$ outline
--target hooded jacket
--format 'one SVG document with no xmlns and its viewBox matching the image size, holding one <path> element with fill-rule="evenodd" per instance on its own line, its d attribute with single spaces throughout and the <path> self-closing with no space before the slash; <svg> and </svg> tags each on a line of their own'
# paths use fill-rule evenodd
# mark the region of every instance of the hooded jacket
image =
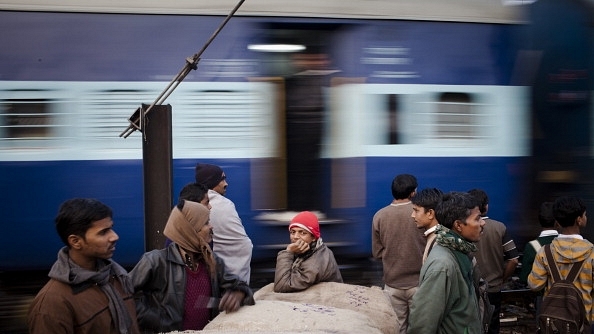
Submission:
<svg viewBox="0 0 594 334">
<path fill-rule="evenodd" d="M 96 272 L 83 269 L 70 260 L 68 254 L 68 247 L 63 247 L 58 254 L 58 259 L 52 267 L 48 275 L 50 279 L 37 295 L 30 306 L 28 317 L 29 334 L 41 333 L 46 334 L 52 333 L 69 334 L 120 333 L 111 314 L 109 300 L 106 294 L 93 280 Z M 100 265 L 100 271 L 109 271 L 109 282 L 123 301 L 124 308 L 128 313 L 129 326 L 125 333 L 135 334 L 140 333 L 136 320 L 135 306 L 130 283 L 124 269 L 116 263 L 110 260 L 98 260 Z"/>
<path fill-rule="evenodd" d="M 594 245 L 587 240 L 576 238 L 558 237 L 551 242 L 551 250 L 561 276 L 566 278 L 573 263 L 584 260 L 580 273 L 574 282 L 574 284 L 581 292 L 588 319 L 592 323 L 594 320 L 593 308 L 592 306 L 594 290 L 593 283 L 594 275 L 593 271 L 594 263 Z M 541 247 L 536 255 L 532 270 L 528 277 L 527 281 L 529 286 L 533 291 L 538 291 L 546 287 L 545 296 L 552 285 L 552 279 L 543 246 Z"/>
</svg>

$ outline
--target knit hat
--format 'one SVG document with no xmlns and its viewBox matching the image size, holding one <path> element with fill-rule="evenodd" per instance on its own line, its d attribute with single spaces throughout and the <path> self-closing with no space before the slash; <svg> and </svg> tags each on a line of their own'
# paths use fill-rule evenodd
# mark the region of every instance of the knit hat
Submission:
<svg viewBox="0 0 594 334">
<path fill-rule="evenodd" d="M 223 171 L 220 167 L 215 165 L 209 164 L 197 163 L 195 170 L 195 178 L 196 182 L 205 185 L 208 189 L 212 189 L 218 185 L 221 181 L 225 179 L 225 176 Z"/>
<path fill-rule="evenodd" d="M 312 234 L 317 239 L 319 239 L 321 235 L 317 216 L 311 212 L 307 211 L 303 211 L 295 216 L 291 221 L 289 227 L 289 231 L 293 227 L 298 227 L 306 230 Z"/>
</svg>

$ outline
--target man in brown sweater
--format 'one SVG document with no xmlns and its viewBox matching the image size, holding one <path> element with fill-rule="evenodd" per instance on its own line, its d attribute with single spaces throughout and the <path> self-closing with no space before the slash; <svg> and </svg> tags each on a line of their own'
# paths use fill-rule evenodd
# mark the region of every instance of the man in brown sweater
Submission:
<svg viewBox="0 0 594 334">
<path fill-rule="evenodd" d="M 412 216 L 413 209 L 410 199 L 415 195 L 418 184 L 416 178 L 409 174 L 396 175 L 392 183 L 392 194 L 394 199 L 389 205 L 379 210 L 373 217 L 372 230 L 372 251 L 375 258 L 382 260 L 383 268 L 384 291 L 389 297 L 397 317 L 397 333 L 407 333 L 409 308 L 412 298 L 418 287 L 420 270 L 422 266 L 422 257 L 426 242 L 423 231 L 418 229 Z"/>
</svg>

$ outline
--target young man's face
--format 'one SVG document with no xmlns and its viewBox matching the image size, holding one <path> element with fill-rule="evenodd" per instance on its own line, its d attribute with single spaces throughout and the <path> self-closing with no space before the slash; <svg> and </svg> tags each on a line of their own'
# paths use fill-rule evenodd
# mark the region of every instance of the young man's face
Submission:
<svg viewBox="0 0 594 334">
<path fill-rule="evenodd" d="M 119 237 L 113 229 L 113 223 L 112 218 L 106 217 L 106 218 L 93 222 L 90 228 L 87 230 L 84 238 L 80 238 L 79 243 L 80 241 L 78 252 L 88 259 L 93 259 L 98 258 L 105 259 L 109 259 L 114 255 L 116 242 L 118 241 Z"/>
<path fill-rule="evenodd" d="M 425 209 L 424 207 L 413 204 L 413 210 L 411 216 L 415 221 L 417 228 L 421 228 L 428 229 L 432 227 L 432 225 L 436 225 L 435 217 L 435 213 L 433 209 Z"/>
<path fill-rule="evenodd" d="M 471 210 L 471 213 L 466 219 L 463 223 L 458 221 L 454 223 L 458 226 L 456 226 L 457 232 L 465 239 L 469 241 L 474 242 L 479 241 L 482 232 L 485 224 L 485 221 L 481 218 L 480 211 L 477 206 Z"/>
<path fill-rule="evenodd" d="M 294 243 L 299 240 L 302 240 L 308 244 L 309 244 L 315 240 L 315 237 L 308 231 L 302 228 L 298 227 L 292 227 L 289 232 L 290 233 L 290 237 L 291 243 Z"/>
</svg>

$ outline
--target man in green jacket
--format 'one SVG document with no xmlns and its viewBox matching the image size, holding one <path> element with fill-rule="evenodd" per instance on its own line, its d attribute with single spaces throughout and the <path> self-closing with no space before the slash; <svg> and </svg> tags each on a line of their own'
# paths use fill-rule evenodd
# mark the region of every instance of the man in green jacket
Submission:
<svg viewBox="0 0 594 334">
<path fill-rule="evenodd" d="M 408 334 L 432 333 L 461 333 L 478 334 L 482 332 L 478 301 L 473 282 L 473 263 L 470 254 L 476 251 L 475 242 L 479 240 L 485 223 L 481 218 L 478 205 L 470 194 L 459 192 L 451 192 L 444 195 L 442 202 L 436 207 L 436 217 L 440 224 L 436 230 L 436 242 L 422 268 L 420 274 L 420 285 L 412 300 L 409 318 Z"/>
</svg>

